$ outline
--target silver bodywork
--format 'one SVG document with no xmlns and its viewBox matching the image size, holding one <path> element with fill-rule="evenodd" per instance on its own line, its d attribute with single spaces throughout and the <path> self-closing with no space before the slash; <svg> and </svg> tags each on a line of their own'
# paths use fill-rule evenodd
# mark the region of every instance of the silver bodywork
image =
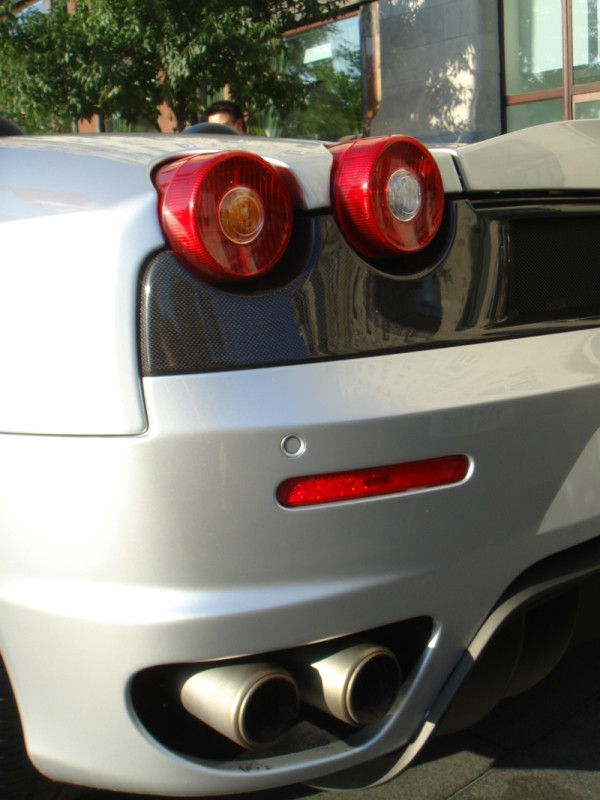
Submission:
<svg viewBox="0 0 600 800">
<path fill-rule="evenodd" d="M 589 328 L 530 337 L 328 362 L 203 374 L 140 378 L 137 346 L 138 274 L 149 255 L 164 246 L 151 179 L 152 166 L 181 151 L 247 148 L 287 167 L 297 179 L 308 212 L 328 207 L 331 155 L 322 144 L 167 136 L 125 137 L 0 138 L 0 275 L 3 289 L 0 319 L 0 476 L 0 648 L 17 698 L 30 758 L 43 773 L 60 780 L 136 792 L 191 795 L 253 791 L 288 783 L 321 782 L 404 747 L 418 734 L 448 679 L 503 593 L 515 578 L 538 561 L 598 535 L 600 517 L 600 330 Z M 286 754 L 218 761 L 184 757 L 157 742 L 140 723 L 129 696 L 133 676 L 153 665 L 217 661 L 284 651 L 424 616 L 435 621 L 425 654 L 388 713 L 365 733 Z M 442 149 L 436 154 L 447 193 L 508 189 L 600 189 L 600 125 L 567 123 L 454 150 Z M 468 478 L 454 486 L 303 509 L 283 509 L 273 491 L 284 478 L 438 457 L 462 452 L 472 460 Z M 299 455 L 289 456 L 281 444 L 291 434 L 303 443 Z"/>
</svg>

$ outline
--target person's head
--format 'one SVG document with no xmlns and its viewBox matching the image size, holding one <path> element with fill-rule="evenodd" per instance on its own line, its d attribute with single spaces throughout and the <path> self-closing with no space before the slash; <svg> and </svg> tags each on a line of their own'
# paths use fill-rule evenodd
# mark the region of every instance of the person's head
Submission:
<svg viewBox="0 0 600 800">
<path fill-rule="evenodd" d="M 247 134 L 247 127 L 241 107 L 236 102 L 224 100 L 213 103 L 202 116 L 203 121 L 225 125 L 235 130 L 241 134 Z"/>
</svg>

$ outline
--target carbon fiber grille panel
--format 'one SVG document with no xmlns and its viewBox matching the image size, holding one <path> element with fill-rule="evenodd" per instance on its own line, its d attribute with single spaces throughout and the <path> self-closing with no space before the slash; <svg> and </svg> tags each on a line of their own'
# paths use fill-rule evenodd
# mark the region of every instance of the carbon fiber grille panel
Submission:
<svg viewBox="0 0 600 800">
<path fill-rule="evenodd" d="M 235 287 L 207 285 L 190 274 L 169 251 L 156 255 L 142 276 L 140 312 L 140 343 L 142 371 L 145 376 L 259 367 L 362 356 L 555 332 L 600 324 L 600 200 L 526 201 L 500 206 L 460 199 L 450 206 L 442 237 L 415 262 L 402 257 L 378 264 L 366 262 L 347 244 L 330 215 L 296 220 L 294 238 L 283 261 L 261 282 Z"/>
</svg>

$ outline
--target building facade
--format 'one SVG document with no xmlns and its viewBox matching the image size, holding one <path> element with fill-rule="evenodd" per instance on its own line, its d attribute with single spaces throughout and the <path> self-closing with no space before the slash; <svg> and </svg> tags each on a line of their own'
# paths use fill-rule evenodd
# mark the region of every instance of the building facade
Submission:
<svg viewBox="0 0 600 800">
<path fill-rule="evenodd" d="M 381 80 L 381 104 L 372 126 L 373 133 L 404 132 L 426 140 L 477 140 L 501 133 L 550 121 L 600 117 L 599 0 L 379 0 Z"/>
<path fill-rule="evenodd" d="M 599 0 L 379 0 L 354 7 L 363 64 L 363 76 L 374 48 L 378 49 L 378 97 L 373 101 L 373 82 L 363 80 L 363 109 L 369 116 L 369 132 L 375 134 L 402 132 L 427 141 L 475 141 L 505 132 L 550 121 L 600 117 Z M 376 25 L 363 25 L 362 17 L 367 8 L 376 15 Z M 368 33 L 376 28 L 375 39 Z M 353 8 L 346 6 L 345 10 L 349 15 Z"/>
</svg>

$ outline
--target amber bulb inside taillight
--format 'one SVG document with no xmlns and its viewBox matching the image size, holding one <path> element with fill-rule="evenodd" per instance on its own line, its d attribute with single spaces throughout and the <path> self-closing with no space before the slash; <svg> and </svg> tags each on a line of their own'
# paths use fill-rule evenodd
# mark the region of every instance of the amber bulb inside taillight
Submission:
<svg viewBox="0 0 600 800">
<path fill-rule="evenodd" d="M 220 202 L 218 212 L 219 224 L 224 235 L 235 244 L 244 245 L 249 244 L 259 236 L 262 230 L 265 218 L 263 205 L 257 193 L 246 187 L 235 187 L 226 192 Z"/>
</svg>

